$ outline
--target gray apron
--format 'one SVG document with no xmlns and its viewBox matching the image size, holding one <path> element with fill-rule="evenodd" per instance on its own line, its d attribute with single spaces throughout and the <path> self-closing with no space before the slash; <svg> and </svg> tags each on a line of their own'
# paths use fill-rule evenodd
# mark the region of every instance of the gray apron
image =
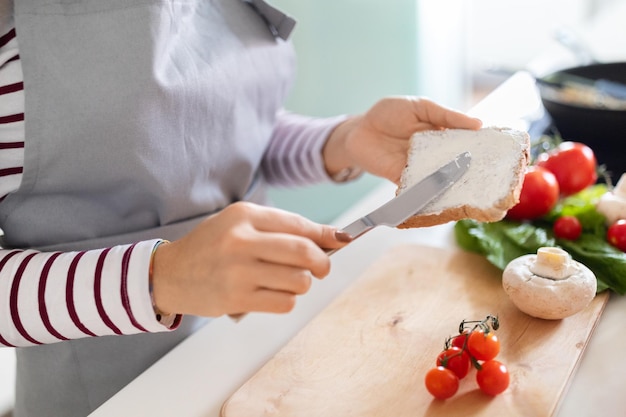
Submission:
<svg viewBox="0 0 626 417">
<path fill-rule="evenodd" d="M 24 175 L 20 189 L 0 203 L 0 227 L 5 233 L 3 247 L 67 250 L 85 250 L 158 237 L 173 240 L 183 235 L 203 218 L 237 200 L 264 201 L 263 180 L 257 172 L 278 111 L 292 82 L 295 62 L 291 45 L 273 36 L 265 22 L 248 3 L 236 0 L 19 0 L 15 2 L 15 18 L 25 83 L 26 135 Z M 180 328 L 170 333 L 99 337 L 17 349 L 16 417 L 37 416 L 86 416 L 204 323 L 199 318 L 185 317 Z"/>
</svg>

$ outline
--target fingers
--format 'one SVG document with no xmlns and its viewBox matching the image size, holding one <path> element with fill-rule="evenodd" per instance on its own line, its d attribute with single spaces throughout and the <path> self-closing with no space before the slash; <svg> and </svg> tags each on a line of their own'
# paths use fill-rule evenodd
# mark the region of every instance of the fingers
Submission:
<svg viewBox="0 0 626 417">
<path fill-rule="evenodd" d="M 350 237 L 341 233 L 337 233 L 337 229 L 334 227 L 317 223 L 297 214 L 274 208 L 259 206 L 252 206 L 249 215 L 253 226 L 260 232 L 275 233 L 280 233 L 305 238 L 311 241 L 320 248 L 329 249 L 341 248 L 351 241 Z"/>
<path fill-rule="evenodd" d="M 259 268 L 259 277 L 256 281 L 257 289 L 262 289 L 285 292 L 297 295 L 302 295 L 309 291 L 312 284 L 311 272 L 302 269 L 285 266 L 268 264 Z"/>
<path fill-rule="evenodd" d="M 258 212 L 258 216 L 253 222 L 260 232 L 254 239 L 250 239 L 251 248 L 250 252 L 257 254 L 260 260 L 271 263 L 291 266 L 310 270 L 313 275 L 319 278 L 326 276 L 330 270 L 330 261 L 324 249 L 336 249 L 344 246 L 353 239 L 344 233 L 338 232 L 336 228 L 316 223 L 296 214 L 267 208 Z"/>
<path fill-rule="evenodd" d="M 237 289 L 232 288 L 226 301 L 225 312 L 229 314 L 256 311 L 279 313 L 287 312 L 293 309 L 298 295 L 305 294 L 311 288 L 312 278 L 308 271 L 295 268 L 260 263 L 254 265 L 254 275 L 240 281 L 236 285 Z M 249 284 L 241 286 L 245 281 Z"/>
<path fill-rule="evenodd" d="M 266 289 L 260 289 L 253 293 L 246 303 L 245 311 L 255 311 L 273 313 L 286 313 L 292 310 L 295 306 L 297 298 L 294 294 L 285 292 L 268 290 Z"/>
<path fill-rule="evenodd" d="M 482 125 L 482 121 L 476 118 L 471 117 L 464 113 L 445 107 L 425 98 L 414 98 L 413 101 L 415 112 L 420 122 L 427 123 L 434 127 L 441 128 L 479 129 Z"/>
<path fill-rule="evenodd" d="M 330 270 L 330 260 L 328 256 L 320 247 L 311 240 L 300 236 L 286 233 L 271 233 L 266 232 L 257 234 L 248 240 L 246 250 L 250 253 L 254 253 L 257 260 L 276 265 L 281 265 L 308 270 L 316 277 L 321 278 L 327 275 Z"/>
</svg>

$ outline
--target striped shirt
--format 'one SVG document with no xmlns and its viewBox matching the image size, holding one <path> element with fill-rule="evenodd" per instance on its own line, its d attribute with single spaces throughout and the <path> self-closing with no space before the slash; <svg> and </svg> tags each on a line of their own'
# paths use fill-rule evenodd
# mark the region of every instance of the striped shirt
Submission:
<svg viewBox="0 0 626 417">
<path fill-rule="evenodd" d="M 22 176 L 22 168 L 24 157 L 24 103 L 22 70 L 19 60 L 19 55 L 15 30 L 8 17 L 3 18 L 5 25 L 0 26 L 0 141 L 0 151 L 3 155 L 0 159 L 0 201 L 11 191 L 16 189 L 20 184 Z"/>
<path fill-rule="evenodd" d="M 133 244 L 87 251 L 45 253 L 32 250 L 16 250 L 0 249 L 0 346 L 27 346 L 52 343 L 70 339 L 107 335 L 118 335 L 165 331 L 177 327 L 180 317 L 169 327 L 162 324 L 156 319 L 148 287 L 148 270 L 153 249 L 160 240 L 150 240 Z M 20 186 L 24 161 L 24 86 L 15 27 L 12 16 L 12 1 L 0 0 L 0 201 Z M 279 118 L 262 166 L 263 173 L 270 183 L 287 186 L 329 181 L 321 157 L 321 149 L 326 137 L 343 118 L 316 119 L 284 113 Z"/>
</svg>

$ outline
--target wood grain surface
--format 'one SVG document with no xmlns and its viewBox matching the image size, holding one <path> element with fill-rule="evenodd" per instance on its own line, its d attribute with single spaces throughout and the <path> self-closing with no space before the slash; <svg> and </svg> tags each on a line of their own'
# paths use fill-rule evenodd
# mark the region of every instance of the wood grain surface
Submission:
<svg viewBox="0 0 626 417">
<path fill-rule="evenodd" d="M 501 272 L 481 256 L 457 250 L 447 250 L 419 245 L 402 245 L 391 250 L 374 262 L 368 270 L 316 317 L 225 402 L 222 409 L 222 417 L 266 416 L 325 417 L 507 416 L 543 417 L 553 415 L 609 297 L 608 293 L 599 294 L 584 311 L 562 320 L 548 321 L 529 317 L 515 308 L 501 288 Z M 500 361 L 506 364 L 511 374 L 511 384 L 503 394 L 491 398 L 477 389 L 474 369 L 462 380 L 457 395 L 445 401 L 436 400 L 424 389 L 424 375 L 433 366 L 447 336 L 456 334 L 461 320 L 483 319 L 488 314 L 498 315 L 501 325 L 497 333 L 501 343 Z"/>
</svg>

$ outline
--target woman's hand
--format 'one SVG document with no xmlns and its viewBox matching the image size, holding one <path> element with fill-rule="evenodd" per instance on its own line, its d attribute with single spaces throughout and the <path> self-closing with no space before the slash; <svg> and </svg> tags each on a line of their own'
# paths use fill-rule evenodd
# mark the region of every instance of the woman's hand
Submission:
<svg viewBox="0 0 626 417">
<path fill-rule="evenodd" d="M 381 100 L 363 115 L 352 118 L 339 125 L 330 136 L 323 150 L 323 155 L 327 171 L 332 175 L 349 166 L 357 166 L 375 175 L 386 178 L 395 183 L 399 182 L 402 171 L 405 167 L 410 137 L 416 132 L 427 130 L 438 130 L 449 128 L 480 129 L 482 122 L 463 113 L 446 108 L 427 99 L 414 97 L 390 97 Z"/>
<path fill-rule="evenodd" d="M 330 269 L 330 259 L 322 248 L 332 249 L 344 246 L 347 240 L 331 226 L 321 225 L 295 214 L 276 209 L 241 202 L 232 204 L 220 212 L 208 218 L 186 236 L 172 243 L 159 245 L 154 255 L 152 279 L 155 302 L 160 310 L 167 313 L 190 314 L 204 316 L 216 316 L 254 311 L 273 312 L 288 312 L 294 307 L 296 296 L 308 291 L 311 284 L 311 275 L 321 278 L 327 275 Z"/>
</svg>

